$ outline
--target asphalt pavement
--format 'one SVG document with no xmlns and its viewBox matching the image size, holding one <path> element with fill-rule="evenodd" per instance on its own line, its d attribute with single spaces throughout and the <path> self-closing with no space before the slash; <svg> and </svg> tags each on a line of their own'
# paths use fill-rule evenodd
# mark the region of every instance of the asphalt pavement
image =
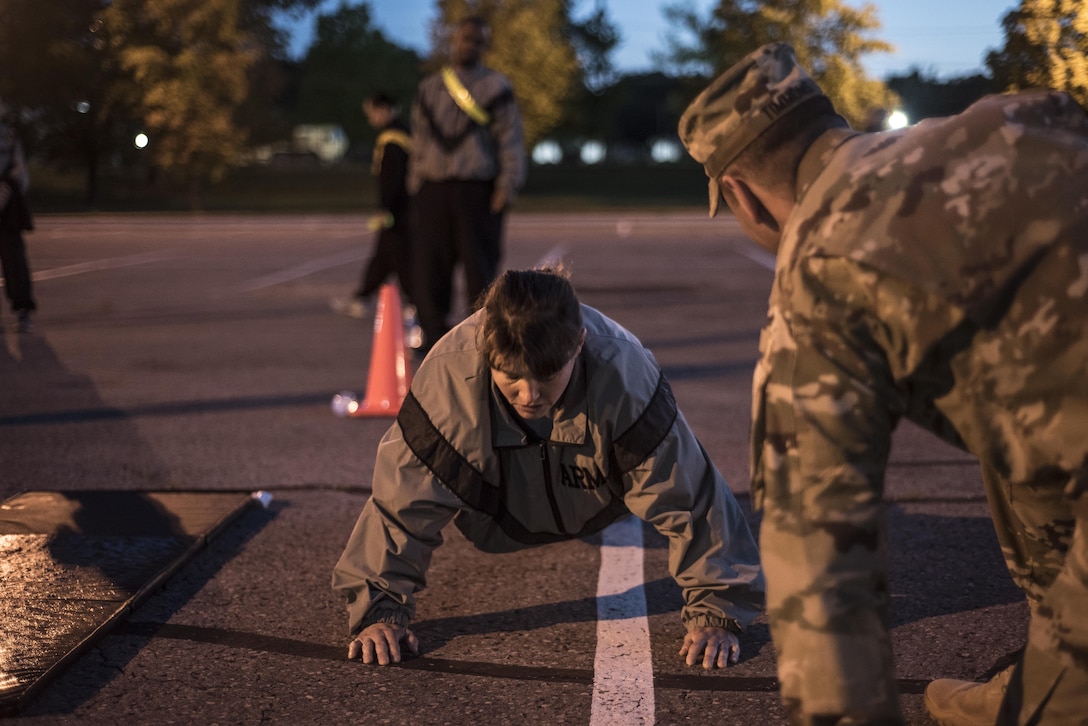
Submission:
<svg viewBox="0 0 1088 726">
<path fill-rule="evenodd" d="M 506 555 L 483 555 L 452 529 L 434 558 L 415 624 L 424 652 L 396 667 L 370 667 L 347 661 L 344 606 L 329 589 L 330 572 L 368 493 L 375 447 L 392 418 L 342 419 L 329 409 L 335 392 L 365 388 L 374 334 L 372 323 L 334 315 L 327 301 L 353 290 L 371 245 L 363 216 L 41 216 L 27 242 L 40 310 L 33 335 L 16 335 L 6 303 L 0 321 L 0 501 L 24 491 L 272 492 L 270 508 L 249 507 L 10 719 L 12 723 L 40 724 L 553 723 L 569 724 L 726 722 L 743 726 L 782 723 L 767 624 L 758 621 L 742 638 L 742 663 L 721 672 L 687 667 L 680 658 L 680 592 L 668 575 L 664 540 L 641 527 L 647 652 L 635 666 L 652 673 L 652 684 L 610 706 L 601 697 L 599 590 L 603 536 Z M 702 210 L 675 213 L 515 214 L 509 219 L 505 265 L 520 268 L 557 255 L 567 261 L 581 298 L 631 329 L 652 350 L 671 380 L 680 408 L 746 508 L 750 382 L 772 277 L 771 260 L 745 238 L 730 219 L 708 220 Z M 903 706 L 911 724 L 928 724 L 919 692 L 935 677 L 982 679 L 1023 643 L 1028 609 L 1003 568 L 974 460 L 907 425 L 897 434 L 887 486 L 892 562 L 893 634 Z"/>
</svg>

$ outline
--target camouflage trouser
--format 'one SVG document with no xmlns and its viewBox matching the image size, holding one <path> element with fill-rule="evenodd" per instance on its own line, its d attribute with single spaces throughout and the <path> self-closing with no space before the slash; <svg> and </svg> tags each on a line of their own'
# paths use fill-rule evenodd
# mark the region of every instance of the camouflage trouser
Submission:
<svg viewBox="0 0 1088 726">
<path fill-rule="evenodd" d="M 999 541 L 1008 567 L 1015 581 L 1025 592 L 1032 607 L 1032 617 L 1025 652 L 1014 672 L 998 723 L 1004 726 L 1023 724 L 1088 724 L 1088 501 L 1081 501 L 1072 520 L 1069 502 L 1063 498 L 1061 488 L 1056 486 L 1043 491 L 1009 487 L 995 472 L 984 469 L 983 476 Z"/>
<path fill-rule="evenodd" d="M 1013 488 L 998 474 L 988 467 L 982 466 L 982 476 L 990 506 L 996 534 L 1007 566 L 1014 581 L 1025 593 L 1034 610 L 1061 570 L 1072 538 L 1073 519 L 1069 503 L 1064 497 L 1061 486 L 1053 486 L 1045 489 Z"/>
<path fill-rule="evenodd" d="M 887 550 L 883 535 L 884 525 L 883 508 L 874 496 L 871 501 L 854 507 L 843 498 L 830 508 L 808 507 L 791 498 L 766 499 L 760 535 L 761 555 L 767 582 L 767 610 L 776 651 L 780 692 L 791 726 L 819 726 L 825 724 L 856 724 L 900 726 L 904 723 L 897 699 L 895 668 L 888 628 Z"/>
<path fill-rule="evenodd" d="M 903 724 L 896 694 L 895 671 L 887 628 L 886 547 L 880 532 L 885 525 L 876 501 L 836 502 L 837 506 L 824 513 L 789 500 L 767 501 L 761 532 L 762 557 L 768 584 L 768 611 L 777 652 L 781 692 L 791 725 L 806 726 L 829 723 Z M 1035 489 L 1009 487 L 992 472 L 983 472 L 996 531 L 1010 572 L 1032 605 L 1033 615 L 1027 650 L 1009 689 L 1005 708 L 1015 715 L 1001 724 L 1088 724 L 1088 512 L 1080 513 L 1075 536 L 1069 501 L 1063 499 L 1060 485 Z"/>
</svg>

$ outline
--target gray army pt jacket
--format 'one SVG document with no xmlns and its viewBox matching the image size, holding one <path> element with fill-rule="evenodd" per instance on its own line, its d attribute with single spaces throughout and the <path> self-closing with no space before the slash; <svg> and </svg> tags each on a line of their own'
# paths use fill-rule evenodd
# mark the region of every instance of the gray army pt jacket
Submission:
<svg viewBox="0 0 1088 726">
<path fill-rule="evenodd" d="M 565 394 L 554 415 L 549 440 L 539 440 L 520 424 L 492 384 L 489 368 L 475 346 L 481 312 L 458 325 L 436 345 L 420 368 L 396 421 L 378 445 L 372 493 L 333 572 L 333 587 L 347 596 L 351 634 L 374 622 L 407 623 L 415 613 L 415 594 L 425 587 L 425 575 L 434 548 L 443 542 L 441 531 L 451 520 L 483 552 L 504 552 L 594 534 L 630 511 L 669 538 L 669 570 L 684 592 L 682 619 L 687 627 L 718 626 L 740 631 L 760 613 L 765 589 L 756 546 L 740 506 L 677 409 L 670 388 L 654 359 L 633 335 L 592 308 L 582 306 L 586 340 Z"/>
<path fill-rule="evenodd" d="M 407 182 L 408 193 L 415 195 L 424 183 L 457 180 L 494 181 L 497 188 L 505 190 L 506 198 L 512 203 L 526 180 L 526 164 L 522 120 L 510 81 L 503 75 L 482 65 L 470 71 L 457 69 L 458 77 L 481 108 L 492 117 L 487 126 L 476 123 L 457 104 L 444 84 L 440 73 L 432 74 L 421 81 L 411 112 L 412 146 Z"/>
</svg>

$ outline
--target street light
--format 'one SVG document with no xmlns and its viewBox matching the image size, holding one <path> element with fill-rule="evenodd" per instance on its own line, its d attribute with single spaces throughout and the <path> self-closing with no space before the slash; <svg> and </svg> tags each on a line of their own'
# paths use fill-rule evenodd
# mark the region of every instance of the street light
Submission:
<svg viewBox="0 0 1088 726">
<path fill-rule="evenodd" d="M 149 137 L 145 133 L 141 132 L 136 135 L 134 139 L 134 144 L 137 149 L 142 149 L 146 148 L 149 142 Z"/>
<path fill-rule="evenodd" d="M 558 142 L 551 140 L 543 140 L 536 145 L 532 152 L 532 158 L 534 162 L 541 165 L 546 164 L 557 164 L 561 162 L 563 156 L 561 147 Z"/>
<path fill-rule="evenodd" d="M 580 158 L 582 162 L 588 165 L 593 165 L 603 161 L 606 155 L 606 148 L 604 143 L 595 140 L 591 140 L 584 143 L 580 151 Z"/>
</svg>

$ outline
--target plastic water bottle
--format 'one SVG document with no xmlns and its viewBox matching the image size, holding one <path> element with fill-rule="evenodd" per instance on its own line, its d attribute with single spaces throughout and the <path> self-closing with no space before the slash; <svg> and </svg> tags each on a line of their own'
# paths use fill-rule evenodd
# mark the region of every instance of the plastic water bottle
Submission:
<svg viewBox="0 0 1088 726">
<path fill-rule="evenodd" d="M 402 315 L 404 326 L 404 335 L 405 345 L 412 349 L 419 349 L 422 345 L 423 340 L 422 329 L 418 320 L 416 307 L 412 305 L 405 305 L 402 310 Z"/>
<path fill-rule="evenodd" d="M 251 498 L 264 509 L 268 509 L 273 498 L 273 495 L 269 492 L 262 490 L 251 492 Z"/>
<path fill-rule="evenodd" d="M 341 391 L 333 396 L 331 403 L 331 407 L 334 414 L 339 417 L 346 417 L 351 415 L 359 409 L 359 402 L 354 392 L 350 391 Z"/>
</svg>

